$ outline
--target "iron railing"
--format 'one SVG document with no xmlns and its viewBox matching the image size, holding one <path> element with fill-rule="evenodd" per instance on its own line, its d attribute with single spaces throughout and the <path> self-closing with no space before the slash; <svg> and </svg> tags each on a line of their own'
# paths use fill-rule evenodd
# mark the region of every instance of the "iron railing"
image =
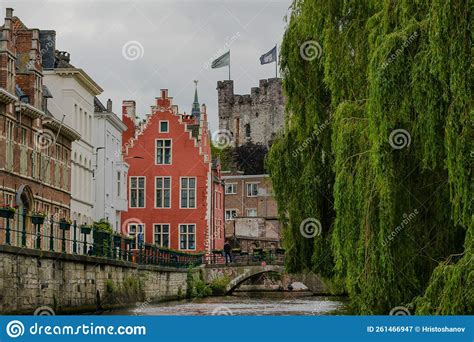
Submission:
<svg viewBox="0 0 474 342">
<path fill-rule="evenodd" d="M 184 268 L 198 266 L 204 263 L 203 254 L 198 253 L 194 254 L 171 250 L 147 243 L 139 243 L 133 238 L 116 235 L 99 230 L 94 226 L 90 227 L 83 225 L 79 225 L 75 222 L 58 221 L 51 217 L 43 217 L 17 212 L 10 212 L 0 207 L 0 245 L 6 245 L 24 248 L 78 255 L 84 255 L 131 262 L 143 265 L 152 265 Z"/>
<path fill-rule="evenodd" d="M 270 249 L 268 250 L 258 250 L 249 252 L 233 251 L 230 254 L 231 258 L 230 263 L 228 258 L 227 262 L 223 251 L 215 251 L 205 256 L 205 263 L 208 265 L 225 265 L 225 264 L 238 266 L 239 265 L 246 265 L 259 264 L 263 263 L 271 265 L 284 265 L 284 251 L 280 249 Z"/>
</svg>

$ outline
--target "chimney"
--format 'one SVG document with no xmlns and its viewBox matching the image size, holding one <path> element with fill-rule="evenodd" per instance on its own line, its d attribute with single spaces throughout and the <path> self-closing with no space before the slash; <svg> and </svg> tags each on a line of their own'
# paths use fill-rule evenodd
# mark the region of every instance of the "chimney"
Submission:
<svg viewBox="0 0 474 342">
<path fill-rule="evenodd" d="M 11 19 L 13 16 L 13 8 L 6 8 L 6 18 L 7 18 Z"/>
<path fill-rule="evenodd" d="M 122 102 L 122 122 L 126 125 L 127 129 L 122 133 L 122 144 L 124 148 L 131 138 L 135 137 L 136 129 L 136 105 L 135 101 L 131 100 L 127 100 Z M 107 101 L 107 108 L 109 105 L 109 101 Z"/>
<path fill-rule="evenodd" d="M 107 102 L 107 106 L 106 104 L 107 110 L 107 112 L 111 113 L 112 111 L 112 103 L 111 99 L 108 99 Z"/>
<path fill-rule="evenodd" d="M 43 69 L 53 69 L 55 61 L 55 51 L 56 47 L 55 43 L 56 39 L 56 32 L 53 30 L 42 30 L 39 32 L 40 48 L 41 46 L 42 63 Z"/>
<path fill-rule="evenodd" d="M 160 89 L 161 95 L 161 99 L 167 99 L 168 97 L 168 89 Z"/>
</svg>

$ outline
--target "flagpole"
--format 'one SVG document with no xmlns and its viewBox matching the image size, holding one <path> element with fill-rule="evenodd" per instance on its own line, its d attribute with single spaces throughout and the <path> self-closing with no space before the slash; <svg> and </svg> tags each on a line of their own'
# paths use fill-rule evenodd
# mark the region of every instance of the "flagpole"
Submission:
<svg viewBox="0 0 474 342">
<path fill-rule="evenodd" d="M 231 79 L 230 64 L 230 49 L 229 51 L 229 63 L 228 67 L 229 75 L 229 82 Z"/>
<path fill-rule="evenodd" d="M 276 78 L 278 78 L 278 55 L 277 44 L 275 45 L 276 55 L 275 66 Z"/>
</svg>

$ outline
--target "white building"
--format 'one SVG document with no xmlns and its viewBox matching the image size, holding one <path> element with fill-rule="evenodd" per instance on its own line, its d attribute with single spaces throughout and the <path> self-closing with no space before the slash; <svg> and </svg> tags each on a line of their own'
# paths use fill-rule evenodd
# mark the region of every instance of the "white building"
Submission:
<svg viewBox="0 0 474 342">
<path fill-rule="evenodd" d="M 44 75 L 44 82 L 54 97 L 48 103 L 48 110 L 53 116 L 78 132 L 81 136 L 80 140 L 74 141 L 72 145 L 71 180 L 71 219 L 76 220 L 78 224 L 93 223 L 95 216 L 94 209 L 93 166 L 95 162 L 94 131 L 96 124 L 94 116 L 94 97 L 102 93 L 102 89 L 85 71 L 70 64 L 70 57 L 68 52 L 56 52 L 50 64 L 45 66 Z M 48 56 L 46 54 L 43 59 L 46 60 Z"/>
<path fill-rule="evenodd" d="M 95 220 L 105 219 L 112 224 L 113 228 L 119 233 L 121 230 L 121 212 L 127 210 L 127 196 L 126 183 L 128 171 L 128 164 L 125 163 L 122 157 L 122 132 L 128 128 L 112 110 L 112 101 L 109 99 L 106 107 L 95 97 L 94 130 L 93 142 L 96 149 L 96 154 L 94 162 L 93 160 L 95 199 L 94 216 Z"/>
</svg>

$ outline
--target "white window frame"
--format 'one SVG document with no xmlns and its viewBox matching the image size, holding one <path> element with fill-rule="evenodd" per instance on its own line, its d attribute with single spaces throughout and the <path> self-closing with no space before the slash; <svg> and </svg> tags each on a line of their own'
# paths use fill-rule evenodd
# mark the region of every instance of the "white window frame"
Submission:
<svg viewBox="0 0 474 342">
<path fill-rule="evenodd" d="M 257 217 L 258 215 L 257 208 L 248 208 L 247 207 L 246 212 L 247 217 Z M 254 211 L 255 213 L 255 215 L 250 215 L 249 213 L 250 211 Z"/>
<path fill-rule="evenodd" d="M 127 229 L 128 227 L 128 232 L 127 232 L 129 237 L 133 237 L 135 242 L 135 249 L 138 249 L 138 233 L 143 233 L 143 243 L 144 245 L 146 241 L 145 234 L 146 230 L 145 227 L 145 223 L 141 223 L 135 222 L 137 223 L 129 223 Z M 137 229 L 140 225 L 142 228 L 142 230 L 140 231 L 135 231 L 135 233 L 131 234 L 130 229 L 131 226 L 137 226 Z"/>
<path fill-rule="evenodd" d="M 225 193 L 226 195 L 230 195 L 237 194 L 237 187 L 238 183 L 225 183 Z M 227 190 L 227 186 L 232 186 L 233 190 L 233 192 L 228 192 Z"/>
<path fill-rule="evenodd" d="M 155 139 L 155 165 L 172 165 L 173 157 L 173 140 L 168 138 L 164 138 L 162 139 Z M 170 147 L 169 145 L 170 155 L 170 162 L 168 163 L 158 163 L 158 142 L 160 141 L 164 141 L 162 142 L 169 141 L 170 141 Z M 165 150 L 169 147 L 165 147 L 163 143 L 163 146 L 161 147 L 163 154 L 163 162 L 165 158 L 164 159 L 165 153 L 164 155 Z"/>
<path fill-rule="evenodd" d="M 181 209 L 196 209 L 197 207 L 197 177 L 180 177 L 179 188 L 180 208 Z M 187 196 L 188 201 L 188 205 L 185 207 L 183 207 L 182 200 L 182 190 L 183 192 L 182 185 L 182 179 L 186 179 L 184 178 L 188 179 Z M 195 180 L 194 193 L 194 205 L 193 207 L 189 206 L 189 195 L 191 188 L 189 188 L 189 179 L 193 179 Z"/>
<path fill-rule="evenodd" d="M 137 209 L 141 209 L 146 208 L 146 185 L 147 179 L 146 181 L 146 176 L 129 176 L 129 185 L 130 183 L 129 190 L 129 208 Z M 138 191 L 140 189 L 138 186 L 139 182 L 138 181 L 139 178 L 144 178 L 144 185 L 143 189 L 144 195 L 143 207 L 139 206 L 138 207 L 139 202 Z M 132 178 L 137 178 L 137 189 L 136 187 L 137 195 L 137 206 L 133 207 L 132 206 L 132 197 L 131 195 L 133 190 L 131 184 L 132 182 Z"/>
<path fill-rule="evenodd" d="M 154 205 L 155 209 L 171 209 L 172 203 L 172 177 L 170 176 L 155 176 L 155 183 L 154 189 L 155 187 L 154 196 Z M 161 179 L 168 178 L 169 178 L 169 199 L 170 197 L 169 203 L 169 207 L 158 207 L 157 204 L 157 179 L 159 178 L 163 178 Z M 163 194 L 162 203 L 164 203 L 164 191 Z M 162 191 L 163 190 L 166 188 L 162 187 Z M 164 183 L 163 181 L 163 185 L 164 187 Z"/>
<path fill-rule="evenodd" d="M 167 120 L 160 120 L 159 123 L 159 133 L 169 133 L 169 121 Z M 163 131 L 161 125 L 162 123 L 166 123 L 167 125 L 167 130 L 165 131 Z"/>
<path fill-rule="evenodd" d="M 247 182 L 246 185 L 246 196 L 249 197 L 257 197 L 258 195 L 258 188 L 259 182 Z M 255 195 L 249 194 L 249 186 L 253 186 L 254 184 L 256 187 L 256 193 Z"/>
<path fill-rule="evenodd" d="M 179 250 L 185 250 L 192 251 L 196 250 L 197 246 L 197 241 L 196 236 L 197 238 L 197 224 L 195 223 L 180 223 L 178 226 L 178 244 Z M 186 238 L 187 237 L 190 235 L 188 231 L 189 231 L 189 226 L 191 225 L 195 226 L 194 227 L 194 234 L 193 232 L 194 238 L 194 248 L 182 248 L 181 245 L 181 236 L 182 234 L 186 234 Z M 182 233 L 181 232 L 181 226 L 184 226 L 182 225 L 186 225 L 186 233 Z M 187 238 L 186 241 L 186 247 L 189 247 L 189 239 Z"/>
<path fill-rule="evenodd" d="M 229 209 L 225 209 L 225 211 L 224 215 L 225 221 L 232 221 L 237 217 L 238 211 L 237 209 L 231 208 L 227 208 Z M 227 213 L 230 212 L 229 218 L 228 219 Z M 232 215 L 232 212 L 235 212 L 235 215 Z"/>
<path fill-rule="evenodd" d="M 171 244 L 171 224 L 169 223 L 153 223 L 153 243 L 161 247 L 170 248 Z M 167 232 L 168 238 L 168 245 L 166 246 L 161 245 L 157 243 L 156 238 L 156 234 L 157 234 L 155 230 L 156 226 L 162 226 L 161 231 L 160 236 L 161 234 L 161 239 L 163 242 L 163 226 L 166 225 L 168 226 L 168 234 Z"/>
</svg>

